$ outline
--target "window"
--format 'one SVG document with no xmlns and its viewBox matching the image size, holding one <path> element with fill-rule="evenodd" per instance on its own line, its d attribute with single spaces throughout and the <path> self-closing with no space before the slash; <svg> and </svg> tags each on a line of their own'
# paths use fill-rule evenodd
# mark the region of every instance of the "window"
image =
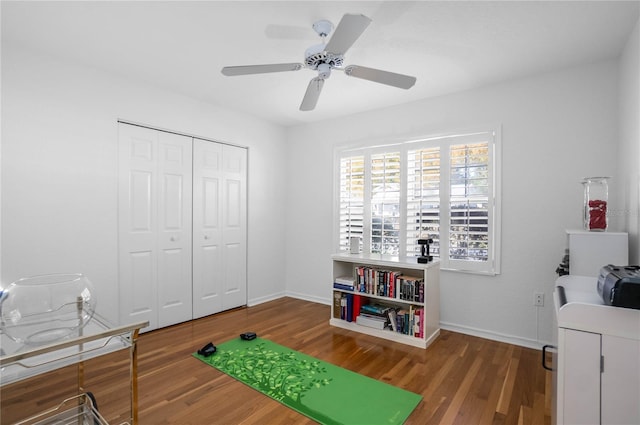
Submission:
<svg viewBox="0 0 640 425">
<path fill-rule="evenodd" d="M 431 237 L 430 254 L 440 259 L 442 268 L 485 273 L 499 273 L 497 221 L 498 217 L 496 158 L 496 132 L 483 132 L 470 134 L 424 139 L 380 147 L 368 147 L 339 150 L 339 250 L 348 250 L 350 236 L 361 237 L 364 252 L 387 254 L 397 256 L 417 256 L 421 252 L 417 240 Z"/>
</svg>

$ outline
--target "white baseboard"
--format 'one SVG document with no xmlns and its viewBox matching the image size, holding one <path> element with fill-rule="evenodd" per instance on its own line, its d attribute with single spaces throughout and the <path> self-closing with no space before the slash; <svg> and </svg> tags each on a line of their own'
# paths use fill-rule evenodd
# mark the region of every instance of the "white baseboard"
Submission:
<svg viewBox="0 0 640 425">
<path fill-rule="evenodd" d="M 471 327 L 458 325 L 444 322 L 440 322 L 441 329 L 492 340 L 511 344 L 533 349 L 540 350 L 545 343 L 536 340 L 505 334 L 485 330 Z"/>
<path fill-rule="evenodd" d="M 251 307 L 252 306 L 258 305 L 263 303 L 275 300 L 283 297 L 287 295 L 283 292 L 278 292 L 280 293 L 271 294 L 267 296 L 256 298 L 249 299 L 247 302 L 247 306 Z"/>
<path fill-rule="evenodd" d="M 286 291 L 285 296 L 286 296 L 303 300 L 317 303 L 327 305 L 331 305 L 331 301 L 325 297 L 319 297 L 309 296 L 308 294 L 304 294 L 291 291 Z"/>
</svg>

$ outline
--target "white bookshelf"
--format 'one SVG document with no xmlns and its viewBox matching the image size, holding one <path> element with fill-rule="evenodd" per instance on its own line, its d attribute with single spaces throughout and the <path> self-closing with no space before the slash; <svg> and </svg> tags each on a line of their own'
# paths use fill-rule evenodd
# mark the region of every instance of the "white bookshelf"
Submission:
<svg viewBox="0 0 640 425">
<path fill-rule="evenodd" d="M 440 316 L 439 312 L 440 296 L 439 285 L 440 265 L 438 260 L 424 264 L 418 263 L 415 257 L 401 258 L 377 254 L 356 254 L 343 253 L 332 255 L 333 273 L 331 285 L 332 290 L 331 294 L 332 306 L 330 325 L 350 330 L 396 342 L 422 348 L 428 347 L 440 334 Z M 370 303 L 378 303 L 407 309 L 411 307 L 424 309 L 424 334 L 420 337 L 407 335 L 387 329 L 382 330 L 357 324 L 355 320 L 350 322 L 336 317 L 334 298 L 334 292 L 358 295 L 364 298 Z M 363 266 L 383 270 L 388 270 L 418 277 L 424 277 L 424 302 L 417 302 L 360 292 L 357 287 L 352 291 L 334 288 L 333 284 L 338 277 L 351 276 L 357 281 L 356 270 L 358 266 Z"/>
</svg>

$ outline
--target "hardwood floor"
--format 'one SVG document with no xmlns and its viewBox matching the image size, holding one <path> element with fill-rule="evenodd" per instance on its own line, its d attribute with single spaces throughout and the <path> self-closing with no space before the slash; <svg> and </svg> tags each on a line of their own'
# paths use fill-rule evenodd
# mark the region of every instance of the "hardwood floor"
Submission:
<svg viewBox="0 0 640 425">
<path fill-rule="evenodd" d="M 407 420 L 406 424 L 550 424 L 550 374 L 540 366 L 540 351 L 446 331 L 426 350 L 403 345 L 329 326 L 330 306 L 290 298 L 283 298 L 253 307 L 237 309 L 141 335 L 139 342 L 139 424 L 314 424 L 311 420 L 193 358 L 191 354 L 211 340 L 214 344 L 236 337 L 244 331 L 255 331 L 260 336 L 334 364 L 422 395 L 423 400 Z M 127 356 L 118 353 L 86 363 L 86 388 L 96 395 L 101 413 L 114 425 L 127 418 L 118 414 L 127 409 L 128 381 Z M 65 368 L 42 377 L 3 387 L 0 393 L 2 404 L 2 423 L 10 423 L 30 410 L 52 405 L 61 398 L 62 388 L 73 387 L 75 368 Z"/>
</svg>

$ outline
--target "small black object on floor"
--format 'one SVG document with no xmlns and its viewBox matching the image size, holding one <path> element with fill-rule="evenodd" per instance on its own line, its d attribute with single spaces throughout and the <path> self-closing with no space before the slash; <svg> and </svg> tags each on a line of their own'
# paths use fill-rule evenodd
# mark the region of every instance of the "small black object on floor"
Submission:
<svg viewBox="0 0 640 425">
<path fill-rule="evenodd" d="M 239 335 L 242 340 L 247 340 L 247 341 L 255 339 L 257 336 L 255 332 L 246 332 Z"/>
<path fill-rule="evenodd" d="M 212 344 L 214 343 L 210 342 L 204 346 L 199 350 L 198 349 L 198 354 L 202 355 L 203 356 L 208 357 L 215 353 L 218 349 Z"/>
</svg>

